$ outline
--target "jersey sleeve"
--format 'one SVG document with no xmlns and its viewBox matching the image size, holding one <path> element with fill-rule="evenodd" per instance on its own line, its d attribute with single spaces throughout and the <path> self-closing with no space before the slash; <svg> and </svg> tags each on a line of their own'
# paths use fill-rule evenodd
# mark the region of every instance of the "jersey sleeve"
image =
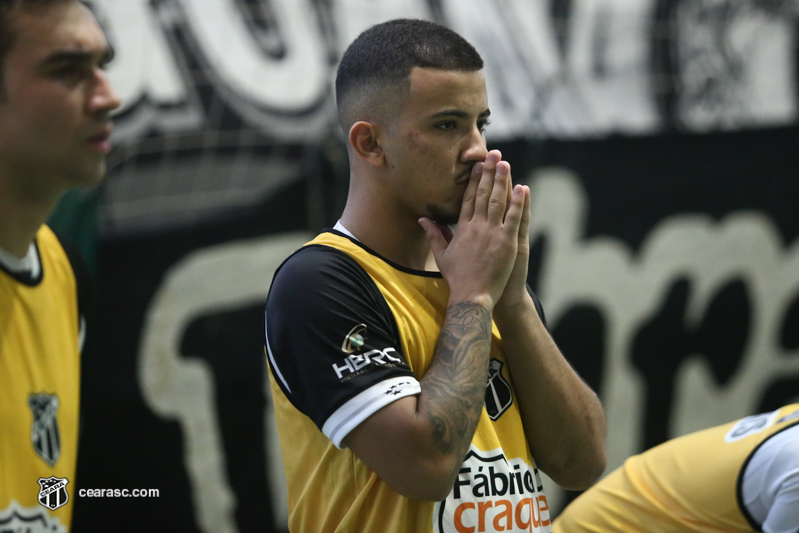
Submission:
<svg viewBox="0 0 799 533">
<path fill-rule="evenodd" d="M 773 504 L 762 527 L 763 533 L 795 533 L 799 532 L 799 513 L 796 512 L 799 507 L 799 470 L 789 478 L 783 480 L 774 498 Z"/>
<path fill-rule="evenodd" d="M 749 461 L 743 474 L 743 485 L 744 501 L 749 501 L 751 507 L 762 516 L 761 530 L 765 533 L 799 533 L 799 457 L 799 424 L 794 424 L 775 434 L 756 449 Z"/>
<path fill-rule="evenodd" d="M 799 459 L 799 424 L 794 424 L 784 428 L 769 437 L 758 446 L 747 460 L 741 472 L 739 501 L 746 517 L 757 530 L 767 533 L 799 533 Z M 799 411 L 795 411 L 791 416 L 795 418 Z"/>
<path fill-rule="evenodd" d="M 265 340 L 270 368 L 280 388 L 293 405 L 312 420 L 337 447 L 342 447 L 342 441 L 349 432 L 374 412 L 400 398 L 420 393 L 421 389 L 402 352 L 398 330 L 392 312 L 379 289 L 371 278 L 355 260 L 343 252 L 327 246 L 311 245 L 302 249 L 287 259 L 276 273 L 267 299 L 265 315 Z"/>
</svg>

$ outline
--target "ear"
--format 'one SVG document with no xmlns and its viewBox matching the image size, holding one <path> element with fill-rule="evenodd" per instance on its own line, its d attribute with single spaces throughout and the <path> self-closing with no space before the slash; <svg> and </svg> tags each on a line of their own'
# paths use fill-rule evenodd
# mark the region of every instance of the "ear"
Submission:
<svg viewBox="0 0 799 533">
<path fill-rule="evenodd" d="M 354 123 L 350 129 L 348 138 L 351 148 L 358 157 L 374 167 L 382 167 L 386 166 L 385 155 L 380 145 L 379 139 L 380 131 L 379 127 L 369 122 L 363 121 L 359 121 Z"/>
</svg>

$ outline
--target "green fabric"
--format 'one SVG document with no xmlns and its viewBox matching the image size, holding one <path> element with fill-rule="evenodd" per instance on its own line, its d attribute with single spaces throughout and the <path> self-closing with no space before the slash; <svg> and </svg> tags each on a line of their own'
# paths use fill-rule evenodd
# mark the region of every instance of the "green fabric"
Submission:
<svg viewBox="0 0 799 533">
<path fill-rule="evenodd" d="M 67 240 L 78 250 L 92 274 L 96 273 L 98 222 L 99 188 L 91 189 L 74 189 L 67 192 L 62 198 L 57 207 L 48 220 L 48 225 L 60 236 Z"/>
</svg>

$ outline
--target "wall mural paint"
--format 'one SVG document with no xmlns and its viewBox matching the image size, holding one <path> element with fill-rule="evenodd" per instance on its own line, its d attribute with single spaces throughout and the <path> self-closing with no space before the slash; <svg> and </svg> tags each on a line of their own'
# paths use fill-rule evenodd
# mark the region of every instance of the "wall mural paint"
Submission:
<svg viewBox="0 0 799 533">
<path fill-rule="evenodd" d="M 471 40 L 485 56 L 492 116 L 488 140 L 512 162 L 515 178 L 533 190 L 531 281 L 544 302 L 551 331 L 570 361 L 601 396 L 608 412 L 610 467 L 666 438 L 799 399 L 799 224 L 792 199 L 799 197 L 797 139 L 797 3 L 711 0 L 674 1 L 504 0 L 267 0 L 95 0 L 93 4 L 118 54 L 108 74 L 126 102 L 118 120 L 109 178 L 102 189 L 97 310 L 84 358 L 84 415 L 79 481 L 82 487 L 160 488 L 162 497 L 152 501 L 78 500 L 74 530 L 112 530 L 122 520 L 138 531 L 286 531 L 285 493 L 263 359 L 262 306 L 275 268 L 288 253 L 337 217 L 346 193 L 346 158 L 335 121 L 331 85 L 341 48 L 369 24 L 397 16 L 415 16 L 445 23 Z M 554 489 L 553 510 L 568 498 Z"/>
<path fill-rule="evenodd" d="M 107 187 L 104 210 L 108 231 L 150 230 L 156 222 L 181 224 L 214 212 L 246 206 L 300 176 L 296 163 L 279 148 L 298 144 L 309 148 L 340 140 L 332 96 L 332 81 L 340 52 L 360 31 L 375 22 L 399 15 L 431 19 L 447 24 L 473 42 L 485 58 L 492 120 L 490 139 L 496 143 L 515 139 L 599 137 L 610 134 L 648 135 L 671 131 L 700 132 L 792 124 L 797 115 L 796 46 L 797 11 L 795 3 L 716 0 L 631 2 L 584 0 L 543 2 L 483 0 L 380 0 L 269 0 L 179 0 L 115 2 L 95 1 L 117 56 L 108 73 L 125 103 L 118 119 L 111 162 L 114 178 Z"/>
<path fill-rule="evenodd" d="M 500 140 L 529 136 L 572 137 L 613 133 L 657 133 L 675 125 L 692 131 L 790 123 L 796 115 L 795 74 L 795 25 L 799 9 L 794 2 L 709 0 L 687 1 L 647 0 L 633 5 L 615 0 L 581 0 L 548 2 L 473 0 L 382 0 L 298 0 L 184 0 L 115 2 L 95 0 L 109 37 L 119 53 L 109 72 L 125 103 L 118 140 L 131 142 L 153 127 L 162 132 L 194 131 L 210 118 L 196 82 L 203 81 L 248 124 L 282 141 L 313 139 L 322 124 L 334 128 L 330 95 L 335 66 L 342 49 L 361 31 L 373 23 L 398 16 L 432 19 L 447 24 L 472 42 L 486 59 L 492 112 L 497 115 L 493 134 Z M 668 96 L 678 100 L 667 113 L 664 109 Z M 563 13 L 553 12 L 557 4 L 569 5 Z"/>
</svg>

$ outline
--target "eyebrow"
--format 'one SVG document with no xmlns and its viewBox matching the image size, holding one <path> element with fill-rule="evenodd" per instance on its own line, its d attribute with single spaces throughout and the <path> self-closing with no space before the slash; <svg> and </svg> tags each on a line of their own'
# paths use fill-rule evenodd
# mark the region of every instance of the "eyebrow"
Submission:
<svg viewBox="0 0 799 533">
<path fill-rule="evenodd" d="M 89 63 L 93 61 L 98 57 L 98 53 L 93 51 L 62 51 L 51 54 L 41 62 L 42 66 L 56 65 L 62 63 Z M 115 53 L 111 47 L 108 47 L 99 55 L 100 63 L 105 64 L 113 60 Z"/>
<path fill-rule="evenodd" d="M 433 119 L 447 117 L 468 118 L 472 115 L 464 111 L 457 109 L 449 109 L 447 110 L 441 111 L 434 114 L 429 118 Z M 478 118 L 485 118 L 490 116 L 490 110 L 486 109 L 478 115 Z"/>
</svg>

